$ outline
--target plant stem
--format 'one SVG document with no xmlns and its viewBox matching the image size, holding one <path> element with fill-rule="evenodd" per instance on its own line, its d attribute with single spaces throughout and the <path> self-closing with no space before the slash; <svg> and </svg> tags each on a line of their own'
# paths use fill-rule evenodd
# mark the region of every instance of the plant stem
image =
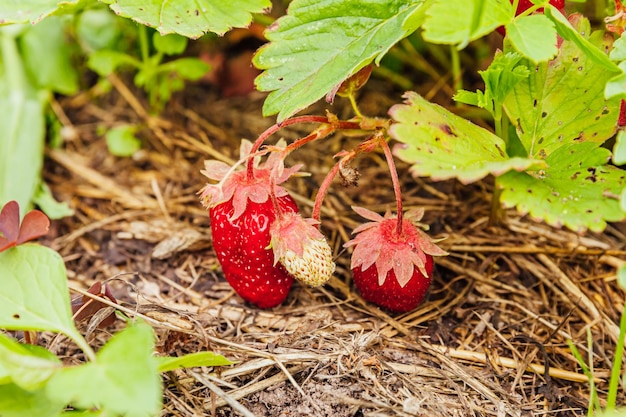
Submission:
<svg viewBox="0 0 626 417">
<path fill-rule="evenodd" d="M 566 341 L 570 350 L 576 359 L 583 372 L 588 379 L 590 386 L 590 395 L 588 411 L 588 416 L 594 415 L 593 410 L 600 410 L 600 406 L 595 385 L 594 377 L 592 373 L 586 364 L 581 354 L 576 347 L 572 340 L 568 339 Z"/>
<path fill-rule="evenodd" d="M 255 154 L 262 145 L 265 140 L 282 128 L 291 125 L 299 123 L 328 123 L 328 118 L 321 116 L 300 116 L 285 120 L 281 123 L 277 123 L 271 126 L 262 133 L 261 134 L 254 143 L 250 152 L 251 155 Z M 250 179 L 254 178 L 254 174 L 253 170 L 254 166 L 253 158 L 249 158 L 247 166 L 247 177 Z"/>
<path fill-rule="evenodd" d="M 138 27 L 138 35 L 141 59 L 145 66 L 149 59 L 149 45 L 147 33 L 147 27 L 140 24 Z"/>
<path fill-rule="evenodd" d="M 81 334 L 77 331 L 68 332 L 64 333 L 73 340 L 83 352 L 89 361 L 92 362 L 96 361 L 96 355 L 94 351 Z"/>
<path fill-rule="evenodd" d="M 332 133 L 336 130 L 332 125 L 322 125 L 306 136 L 299 138 L 285 148 L 283 152 L 283 155 L 285 158 L 288 154 L 310 142 L 326 137 Z"/>
<path fill-rule="evenodd" d="M 328 172 L 321 185 L 315 199 L 312 215 L 313 219 L 320 221 L 321 207 L 324 198 L 333 180 L 340 171 L 342 166 L 348 165 L 359 153 L 372 151 L 376 147 L 371 146 L 372 140 L 376 137 L 374 136 L 365 140 L 350 152 L 345 152 L 341 159 L 334 165 L 332 169 Z"/>
<path fill-rule="evenodd" d="M 353 110 L 358 118 L 363 118 L 363 116 L 358 108 L 358 106 L 356 102 L 354 91 L 352 91 L 348 96 L 348 98 L 353 109 Z"/>
<path fill-rule="evenodd" d="M 612 364 L 611 375 L 609 383 L 609 388 L 607 398 L 607 410 L 614 409 L 616 404 L 617 393 L 621 375 L 622 363 L 624 352 L 624 347 L 626 336 L 626 304 L 625 302 L 620 321 L 620 330 L 615 352 L 615 357 Z"/>
<path fill-rule="evenodd" d="M 451 63 L 453 78 L 453 83 L 454 91 L 460 91 L 463 87 L 461 72 L 460 55 L 458 49 L 453 45 L 450 46 Z"/>
<path fill-rule="evenodd" d="M 294 117 L 273 125 L 264 131 L 257 139 L 254 143 L 250 152 L 251 155 L 255 154 L 265 141 L 268 138 L 282 128 L 292 125 L 302 123 L 320 123 L 329 125 L 332 129 L 329 134 L 336 130 L 353 130 L 360 129 L 359 123 L 346 121 L 331 121 L 328 117 L 322 116 L 306 115 Z M 254 165 L 253 158 L 249 158 L 247 166 L 247 177 L 250 179 L 254 178 Z"/>
<path fill-rule="evenodd" d="M 333 167 L 327 174 L 319 188 L 319 190 L 316 196 L 312 213 L 312 218 L 318 222 L 320 222 L 321 212 L 321 206 L 324 198 L 333 180 L 336 176 L 340 168 L 340 164 L 345 160 L 343 159 L 336 163 Z M 320 224 L 322 223 L 318 223 L 318 228 Z"/>
<path fill-rule="evenodd" d="M 489 220 L 488 225 L 491 226 L 497 225 L 500 222 L 502 210 L 500 204 L 500 198 L 502 190 L 499 186 L 499 177 L 495 177 L 494 188 L 491 204 L 491 208 Z"/>
<path fill-rule="evenodd" d="M 397 171 L 391 150 L 387 142 L 381 134 L 379 141 L 385 155 L 388 165 L 393 186 L 394 194 L 396 199 L 397 211 L 397 222 L 396 231 L 398 235 L 402 235 L 403 212 L 402 199 L 400 186 Z"/>
</svg>

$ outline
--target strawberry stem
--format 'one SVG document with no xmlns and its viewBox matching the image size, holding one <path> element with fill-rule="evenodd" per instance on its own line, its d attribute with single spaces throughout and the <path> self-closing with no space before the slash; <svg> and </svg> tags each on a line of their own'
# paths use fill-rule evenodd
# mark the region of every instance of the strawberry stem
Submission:
<svg viewBox="0 0 626 417">
<path fill-rule="evenodd" d="M 402 235 L 403 213 L 403 208 L 401 195 L 401 191 L 397 171 L 391 150 L 385 138 L 382 134 L 378 134 L 380 146 L 382 147 L 384 154 L 388 164 L 397 206 L 397 222 L 396 231 L 398 235 Z"/>
<path fill-rule="evenodd" d="M 289 145 L 282 151 L 283 157 L 286 157 L 290 153 L 295 150 L 312 141 L 326 137 L 336 130 L 335 126 L 324 124 L 313 131 L 313 132 L 306 136 L 299 138 L 295 141 Z"/>
<path fill-rule="evenodd" d="M 359 154 L 365 152 L 371 152 L 375 150 L 380 140 L 381 133 L 378 132 L 362 142 L 351 151 L 344 151 L 336 156 L 342 155 L 342 157 L 333 167 L 328 173 L 322 183 L 316 197 L 312 214 L 312 218 L 320 223 L 321 206 L 324 198 L 333 180 L 343 167 L 348 164 Z"/>
<path fill-rule="evenodd" d="M 292 148 L 288 147 L 289 152 L 311 141 L 325 137 L 337 130 L 363 130 L 361 126 L 358 122 L 350 121 L 342 121 L 337 119 L 336 116 L 331 115 L 330 117 L 309 115 L 298 116 L 273 125 L 262 133 L 253 144 L 250 154 L 254 154 L 261 147 L 265 140 L 282 128 L 301 123 L 320 123 L 328 126 L 325 128 L 318 129 L 311 134 L 298 140 L 298 145 Z M 254 178 L 254 164 L 252 158 L 248 160 L 247 169 L 247 175 L 248 179 Z"/>
<path fill-rule="evenodd" d="M 328 172 L 322 183 L 316 196 L 312 213 L 312 218 L 318 222 L 318 227 L 322 226 L 320 221 L 321 213 L 321 208 L 323 200 L 333 180 L 339 171 L 342 159 L 334 165 L 332 169 Z"/>
<path fill-rule="evenodd" d="M 276 123 L 264 131 L 257 139 L 254 143 L 252 148 L 249 154 L 254 154 L 262 145 L 265 141 L 268 138 L 282 128 L 299 123 L 328 123 L 328 118 L 323 116 L 305 115 L 307 116 L 300 116 L 285 120 L 281 123 Z M 250 179 L 254 178 L 254 169 L 253 171 L 254 164 L 252 158 L 248 160 L 247 171 L 247 177 Z"/>
</svg>

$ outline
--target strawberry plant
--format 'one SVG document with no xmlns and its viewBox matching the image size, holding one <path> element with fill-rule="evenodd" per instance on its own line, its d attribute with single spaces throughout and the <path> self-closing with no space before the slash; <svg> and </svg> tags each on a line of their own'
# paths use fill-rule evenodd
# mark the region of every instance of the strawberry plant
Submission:
<svg viewBox="0 0 626 417">
<path fill-rule="evenodd" d="M 421 209 L 404 211 L 395 158 L 409 165 L 412 175 L 437 181 L 454 179 L 465 185 L 490 177 L 494 183 L 492 220 L 504 221 L 503 208 L 510 208 L 539 221 L 580 232 L 605 230 L 607 223 L 626 219 L 626 176 L 620 166 L 626 162 L 626 51 L 624 7 L 618 0 L 604 27 L 575 12 L 575 2 L 552 0 L 385 0 L 366 2 L 351 0 L 292 0 L 285 15 L 277 19 L 266 31 L 267 42 L 254 56 L 253 63 L 262 73 L 256 80 L 257 90 L 268 93 L 263 105 L 264 116 L 277 116 L 277 123 L 259 135 L 254 143 L 242 142 L 239 161 L 232 166 L 208 160 L 202 173 L 211 180 L 199 193 L 210 218 L 215 252 L 228 282 L 243 299 L 261 308 L 272 308 L 286 301 L 294 279 L 316 287 L 331 279 L 335 269 L 332 247 L 322 233 L 321 210 L 324 198 L 338 176 L 347 186 L 359 184 L 358 157 L 375 151 L 384 154 L 395 196 L 395 213 L 380 214 L 357 206 L 353 212 L 370 221 L 355 228 L 353 239 L 343 243 L 352 256 L 350 264 L 354 283 L 364 299 L 393 312 L 409 312 L 422 303 L 432 280 L 434 257 L 446 255 L 426 233 Z M 82 410 L 100 407 L 113 414 L 149 415 L 157 413 L 158 382 L 155 377 L 156 363 L 148 358 L 151 334 L 139 323 L 114 337 L 97 356 L 74 327 L 65 298 L 32 306 L 22 299 L 0 308 L 2 328 L 61 332 L 74 341 L 91 362 L 69 370 L 47 351 L 26 348 L 11 339 L 2 343 L 10 360 L 0 362 L 1 388 L 20 400 L 35 393 L 46 409 L 59 411 L 69 403 Z M 182 79 L 197 79 L 206 68 L 201 62 L 178 57 L 189 42 L 209 31 L 220 35 L 234 27 L 244 27 L 272 5 L 269 0 L 142 2 L 105 0 L 115 14 L 139 23 L 140 58 L 115 50 L 114 43 L 102 43 L 88 50 L 90 68 L 105 76 L 125 65 L 136 68 L 135 84 L 146 89 L 151 103 L 157 110 L 182 86 Z M 0 4 L 0 23 L 38 23 L 29 30 L 8 26 L 2 30 L 3 76 L 0 100 L 9 134 L 0 154 L 0 203 L 16 198 L 24 205 L 33 200 L 39 181 L 43 143 L 43 109 L 47 102 L 38 92 L 73 93 L 72 78 L 57 88 L 45 83 L 56 76 L 41 76 L 41 85 L 24 79 L 26 59 L 17 52 L 17 39 L 63 14 L 84 13 L 99 2 L 26 1 Z M 417 57 L 419 44 L 434 47 L 449 61 L 456 91 L 440 101 L 456 100 L 454 111 L 410 90 L 403 95 L 404 101 L 389 108 L 388 118 L 371 117 L 359 108 L 358 91 L 400 42 Z M 339 152 L 317 192 L 310 218 L 302 216 L 285 183 L 305 166 L 288 167 L 285 161 L 293 151 L 342 131 L 363 139 L 357 145 Z M 56 278 L 47 279 L 46 294 L 65 294 L 59 257 L 42 247 L 20 244 L 38 234 L 37 215 L 24 218 L 24 233 L 14 220 L 2 224 L 0 276 L 10 276 L 13 284 L 0 290 L 17 292 L 17 277 L 38 288 L 25 266 L 32 256 L 49 263 Z M 472 91 L 462 88 L 460 52 L 497 30 L 502 33 L 501 43 L 484 70 L 477 71 L 483 85 Z M 101 399 L 88 375 L 121 373 L 121 366 L 142 365 L 138 385 L 145 388 L 141 409 L 128 404 L 129 396 L 115 397 L 105 388 Z M 331 105 L 337 96 L 349 99 L 353 115 L 342 120 L 330 111 L 323 115 L 295 115 L 324 97 Z M 271 136 L 290 125 L 315 125 L 311 132 L 290 143 L 268 143 Z M 139 146 L 128 129 L 109 135 L 119 154 L 130 154 Z M 76 313 L 88 315 L 100 307 L 84 299 L 76 303 Z M 482 124 L 465 116 L 471 105 L 485 117 Z M 131 349 L 133 363 L 117 362 L 123 349 Z M 92 291 L 114 302 L 106 287 L 94 287 Z M 611 376 L 611 397 L 615 395 L 620 369 Z M 25 37 L 24 48 L 34 57 L 36 49 Z M 8 409 L 23 410 L 5 399 Z M 11 175 L 22 178 L 16 186 Z M 110 377 L 105 386 L 119 382 Z M 32 113 L 34 121 L 23 116 Z"/>
<path fill-rule="evenodd" d="M 139 26 L 139 45 L 141 53 L 139 59 L 129 54 L 106 48 L 99 49 L 89 53 L 88 67 L 104 78 L 121 68 L 130 67 L 137 70 L 134 80 L 135 86 L 143 88 L 148 92 L 150 107 L 157 111 L 161 110 L 173 93 L 182 89 L 186 80 L 198 80 L 209 70 L 209 66 L 198 58 L 184 57 L 163 62 L 166 56 L 178 55 L 184 52 L 187 46 L 187 38 L 174 34 L 162 36 L 155 32 L 151 32 L 144 26 Z M 152 41 L 148 41 L 149 33 L 152 33 Z M 153 47 L 154 53 L 150 53 Z"/>
<path fill-rule="evenodd" d="M 50 248 L 26 242 L 46 234 L 49 226 L 49 219 L 40 211 L 32 211 L 26 214 L 20 226 L 19 206 L 14 200 L 4 205 L 0 213 L 0 274 L 2 281 L 0 288 L 0 328 L 6 330 L 0 333 L 0 416 L 26 416 L 56 417 L 76 414 L 122 416 L 126 415 L 143 416 L 157 416 L 161 408 L 162 390 L 159 373 L 183 367 L 229 365 L 230 361 L 211 352 L 200 352 L 180 357 L 154 357 L 154 335 L 151 327 L 140 321 L 134 322 L 120 315 L 128 321 L 128 326 L 114 336 L 96 353 L 74 325 L 64 264 L 59 254 Z M 83 351 L 87 363 L 68 365 L 51 352 L 40 346 L 20 342 L 8 331 L 24 331 L 26 341 L 32 341 L 31 333 L 45 331 L 62 334 L 74 342 Z M 98 304 L 84 299 L 76 305 L 76 315 L 86 317 L 99 309 Z M 106 287 L 101 294 L 111 301 L 115 299 Z M 97 285 L 89 292 L 98 293 L 103 286 Z M 111 323 L 106 317 L 102 324 Z"/>
<path fill-rule="evenodd" d="M 398 143 L 385 155 L 394 174 L 393 156 L 410 164 L 412 174 L 439 180 L 455 178 L 465 184 L 490 176 L 495 178 L 493 218 L 499 219 L 501 207 L 511 207 L 538 220 L 579 231 L 605 229 L 607 222 L 624 220 L 624 171 L 610 163 L 612 152 L 602 145 L 616 134 L 624 90 L 623 43 L 602 29 L 593 31 L 585 16 L 570 13 L 563 1 L 492 1 L 464 0 L 404 1 L 390 0 L 365 4 L 351 0 L 334 0 L 320 4 L 311 0 L 291 1 L 286 15 L 279 18 L 265 33 L 269 42 L 256 53 L 253 63 L 264 72 L 255 80 L 258 90 L 269 92 L 263 107 L 264 115 L 278 114 L 278 124 L 263 133 L 236 166 L 246 165 L 242 171 L 209 161 L 204 174 L 218 183 L 205 186 L 201 199 L 208 209 L 214 230 L 214 245 L 227 279 L 245 299 L 266 308 L 284 301 L 294 277 L 318 284 L 328 279 L 334 268 L 326 240 L 314 224 L 319 226 L 321 201 L 337 174 L 349 183 L 357 183 L 357 171 L 348 164 L 360 154 L 386 148 L 391 139 Z M 489 67 L 479 73 L 484 83 L 484 90 L 456 92 L 455 101 L 483 108 L 493 122 L 493 131 L 480 126 L 412 92 L 405 93 L 405 102 L 391 107 L 388 120 L 372 118 L 360 112 L 355 91 L 366 82 L 371 71 L 398 42 L 420 36 L 425 42 L 451 46 L 452 61 L 458 61 L 458 51 L 499 28 L 505 28 L 502 49 L 496 52 Z M 206 31 L 222 34 L 231 27 L 246 26 L 252 16 L 270 5 L 264 1 L 235 3 L 220 7 L 208 0 L 199 3 L 181 2 L 176 12 L 155 2 L 140 6 L 121 0 L 110 3 L 112 11 L 154 28 L 162 35 L 174 33 L 195 39 Z M 311 219 L 302 219 L 295 204 L 281 185 L 296 169 L 286 168 L 283 161 L 293 150 L 343 129 L 365 137 L 360 146 L 335 155 L 339 159 L 320 188 Z M 181 53 L 185 39 L 174 35 L 154 36 L 157 55 L 150 59 L 143 41 L 143 63 L 137 76 L 145 82 L 158 74 L 163 53 Z M 291 117 L 322 97 L 332 103 L 336 94 L 349 98 L 355 117 L 340 121 L 333 115 Z M 414 271 L 428 279 L 428 255 L 440 254 L 422 234 L 412 247 L 421 262 L 404 260 L 402 278 L 394 268 L 395 281 L 403 288 Z M 25 13 L 11 6 L 4 6 L 5 22 L 38 21 L 51 14 L 76 11 L 70 6 L 60 7 L 52 0 Z M 290 145 L 263 146 L 270 135 L 285 126 L 304 123 L 320 124 L 313 132 Z M 91 55 L 92 68 L 112 70 L 129 59 L 113 52 L 97 52 Z M 621 35 L 621 2 L 617 2 L 616 17 L 611 18 L 609 29 Z M 402 224 L 400 187 L 396 184 L 398 225 Z M 619 133 L 614 158 L 620 161 L 624 141 Z M 367 269 L 376 262 L 373 257 L 352 264 Z M 379 284 L 384 284 L 389 269 L 382 267 L 377 270 Z M 164 92 L 154 85 L 148 88 L 155 98 Z M 254 161 L 266 155 L 266 165 L 256 166 Z M 414 227 L 397 227 L 399 237 Z M 301 235 L 302 241 L 288 238 L 290 231 Z M 352 242 L 362 242 L 361 234 Z"/>
</svg>

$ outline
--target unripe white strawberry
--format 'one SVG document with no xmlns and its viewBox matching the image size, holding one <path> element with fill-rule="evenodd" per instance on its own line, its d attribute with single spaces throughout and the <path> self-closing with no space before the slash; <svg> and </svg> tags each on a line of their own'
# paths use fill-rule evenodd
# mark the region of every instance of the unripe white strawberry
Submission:
<svg viewBox="0 0 626 417">
<path fill-rule="evenodd" d="M 316 221 L 312 219 L 304 219 L 297 213 L 287 212 L 277 218 L 270 228 L 271 242 L 271 247 L 274 252 L 274 263 L 280 262 L 293 277 L 306 284 L 314 287 L 322 285 L 330 279 L 335 269 L 335 264 L 332 259 L 332 251 L 325 238 L 315 225 Z"/>
</svg>

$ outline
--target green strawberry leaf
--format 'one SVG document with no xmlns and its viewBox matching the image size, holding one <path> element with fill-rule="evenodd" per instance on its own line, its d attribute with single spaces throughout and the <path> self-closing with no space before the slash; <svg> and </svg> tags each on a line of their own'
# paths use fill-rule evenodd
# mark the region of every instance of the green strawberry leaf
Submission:
<svg viewBox="0 0 626 417">
<path fill-rule="evenodd" d="M 159 372 L 166 372 L 177 369 L 204 366 L 220 366 L 231 365 L 233 363 L 221 355 L 211 352 L 197 352 L 195 353 L 189 354 L 179 357 L 156 357 L 158 364 L 158 368 Z"/>
<path fill-rule="evenodd" d="M 2 45 L 0 49 L 2 65 L 0 72 L 0 123 L 3 133 L 0 143 L 0 207 L 10 200 L 16 200 L 25 212 L 31 207 L 31 201 L 41 181 L 41 169 L 43 165 L 43 158 L 45 139 L 45 109 L 48 95 L 39 91 L 28 76 L 15 39 L 14 38 L 16 25 L 0 27 L 0 38 Z"/>
<path fill-rule="evenodd" d="M 155 32 L 152 38 L 155 50 L 163 53 L 167 55 L 175 55 L 183 53 L 187 47 L 188 39 L 182 36 L 175 34 L 163 35 Z"/>
<path fill-rule="evenodd" d="M 626 133 L 624 130 L 620 130 L 616 136 L 616 142 L 613 149 L 613 153 L 612 160 L 614 164 L 618 165 L 622 165 L 626 164 Z"/>
<path fill-rule="evenodd" d="M 38 88 L 55 91 L 65 95 L 75 94 L 78 89 L 78 73 L 71 59 L 71 49 L 66 37 L 64 21 L 59 17 L 50 17 L 28 29 L 20 39 L 20 49 L 24 58 L 25 67 L 29 74 L 36 83 Z"/>
<path fill-rule="evenodd" d="M 544 9 L 544 14 L 553 22 L 558 33 L 564 40 L 572 42 L 577 45 L 580 50 L 592 61 L 610 72 L 620 72 L 616 66 L 607 56 L 602 48 L 599 48 L 587 39 L 590 32 L 588 21 L 579 14 L 572 14 L 569 21 L 556 7 L 549 5 Z M 581 27 L 587 30 L 581 31 Z"/>
<path fill-rule="evenodd" d="M 601 232 L 606 226 L 606 221 L 620 221 L 626 218 L 626 213 L 621 209 L 619 198 L 626 182 L 624 172 L 612 166 L 604 165 L 610 157 L 609 151 L 592 142 L 581 142 L 562 146 L 550 154 L 545 161 L 548 166 L 544 169 L 524 173 L 516 172 L 509 172 L 497 179 L 498 186 L 502 189 L 501 202 L 506 207 L 516 207 L 519 212 L 528 214 L 533 218 L 542 220 L 553 226 L 565 226 L 575 231 L 582 232 L 588 229 Z"/>
<path fill-rule="evenodd" d="M 81 337 L 74 325 L 72 318 L 65 266 L 61 257 L 58 253 L 46 247 L 33 244 L 24 244 L 12 248 L 0 253 L 0 276 L 2 280 L 0 287 L 0 328 L 12 330 L 31 330 L 61 332 L 69 336 Z"/>
<path fill-rule="evenodd" d="M 621 98 L 626 99 L 626 61 L 624 61 L 619 63 L 618 67 L 621 73 L 611 78 L 607 83 L 605 87 L 604 93 L 606 98 L 613 98 L 617 97 Z"/>
<path fill-rule="evenodd" d="M 60 202 L 55 199 L 48 185 L 42 181 L 33 198 L 33 202 L 51 219 L 58 219 L 72 215 L 75 213 L 66 201 Z"/>
<path fill-rule="evenodd" d="M 47 397 L 43 388 L 38 390 L 26 390 L 13 383 L 0 384 L 0 416 L 5 417 L 22 417 L 26 416 L 49 417 L 58 417 L 62 415 L 61 413 L 65 408 L 66 404 L 54 400 Z"/>
<path fill-rule="evenodd" d="M 278 114 L 279 122 L 318 100 L 347 78 L 374 60 L 378 63 L 384 54 L 397 42 L 416 30 L 423 20 L 425 8 L 423 0 L 382 0 L 375 2 L 364 2 L 357 0 L 329 0 L 322 2 L 315 0 L 295 0 L 290 3 L 287 15 L 279 18 L 266 34 L 270 42 L 262 47 L 253 59 L 254 65 L 265 71 L 254 81 L 259 91 L 271 91 L 263 106 L 263 115 Z"/>
<path fill-rule="evenodd" d="M 535 65 L 528 63 L 531 73 L 527 79 L 518 83 L 505 101 L 504 106 L 509 118 L 517 129 L 517 133 L 529 156 L 536 159 L 543 159 L 565 144 L 576 142 L 588 142 L 603 143 L 614 133 L 619 110 L 619 100 L 604 100 L 604 86 L 612 74 L 579 49 L 578 44 L 572 41 L 563 41 L 559 55 L 552 62 Z M 609 47 L 601 33 L 596 33 L 588 43 L 598 46 L 602 49 Z M 586 19 L 579 19 L 577 29 L 582 33 L 588 34 L 590 30 L 589 23 Z"/>
<path fill-rule="evenodd" d="M 423 36 L 428 42 L 447 44 L 455 44 L 460 49 L 464 48 L 471 41 L 490 33 L 498 27 L 510 22 L 514 15 L 514 10 L 509 1 L 487 0 L 435 0 L 426 13 L 427 17 L 423 25 L 424 31 Z"/>
<path fill-rule="evenodd" d="M 60 255 L 52 249 L 34 244 L 22 244 L 0 253 L 0 276 L 2 280 L 0 287 L 0 328 L 11 330 L 27 330 L 61 332 L 70 338 L 89 356 L 92 352 L 90 347 L 75 326 L 72 317 L 65 265 Z"/>
<path fill-rule="evenodd" d="M 524 56 L 536 63 L 550 60 L 558 53 L 556 31 L 553 23 L 541 13 L 517 18 L 510 23 L 506 27 L 507 40 L 510 41 L 514 48 Z"/>
<path fill-rule="evenodd" d="M 127 157 L 131 156 L 141 148 L 141 141 L 135 136 L 136 126 L 128 125 L 121 126 L 115 127 L 106 132 L 105 136 L 108 149 L 111 154 L 120 157 Z"/>
<path fill-rule="evenodd" d="M 41 388 L 46 381 L 56 372 L 63 367 L 61 361 L 54 355 L 47 350 L 41 347 L 21 344 L 17 342 L 5 335 L 0 333 L 0 368 L 8 379 L 23 389 L 32 390 Z"/>
<path fill-rule="evenodd" d="M 246 27 L 251 23 L 253 13 L 262 13 L 271 7 L 271 0 L 179 0 L 175 1 L 155 0 L 104 0 L 105 3 L 109 3 L 112 10 L 120 16 L 130 18 L 139 23 L 155 28 L 162 34 L 176 33 L 180 35 L 195 39 L 209 31 L 222 35 L 233 27 Z"/>
<path fill-rule="evenodd" d="M 502 139 L 490 132 L 454 114 L 442 107 L 432 103 L 415 93 L 405 94 L 406 103 L 393 106 L 389 112 L 395 122 L 390 128 L 389 135 L 405 145 L 396 147 L 395 154 L 401 159 L 412 164 L 411 171 L 415 176 L 429 176 L 436 180 L 456 178 L 464 184 L 479 180 L 489 174 L 500 175 L 510 170 L 520 171 L 542 165 L 542 162 L 520 157 L 509 158 L 506 153 L 506 145 Z"/>
<path fill-rule="evenodd" d="M 183 79 L 192 80 L 192 81 L 197 80 L 204 76 L 210 69 L 209 65 L 200 59 L 191 57 L 187 57 L 169 61 L 161 65 L 160 70 L 164 72 L 174 72 Z"/>
<path fill-rule="evenodd" d="M 100 349 L 94 362 L 62 369 L 54 375 L 46 386 L 46 393 L 49 398 L 83 409 L 98 408 L 109 414 L 139 417 L 157 415 L 161 407 L 162 388 L 156 359 L 152 356 L 154 345 L 152 328 L 144 323 L 135 323 L 115 335 Z"/>
<path fill-rule="evenodd" d="M 514 52 L 504 53 L 498 51 L 495 55 L 493 61 L 487 69 L 479 72 L 485 84 L 485 89 L 483 93 L 479 90 L 475 93 L 460 91 L 453 97 L 457 101 L 487 109 L 496 119 L 500 119 L 502 104 L 508 95 L 518 83 L 528 77 L 529 71 L 525 64 L 519 65 L 523 57 L 519 54 Z"/>
<path fill-rule="evenodd" d="M 0 1 L 0 25 L 14 23 L 29 23 L 33 24 L 37 23 L 46 17 L 55 14 L 72 13 L 81 8 L 84 4 L 90 2 L 87 0 L 19 0 L 6 1 Z"/>
<path fill-rule="evenodd" d="M 88 67 L 99 75 L 105 77 L 113 73 L 118 68 L 124 66 L 132 66 L 138 68 L 142 67 L 142 63 L 133 57 L 121 52 L 104 49 L 94 51 L 90 54 L 87 63 Z"/>
<path fill-rule="evenodd" d="M 621 61 L 626 60 L 626 37 L 623 32 L 622 35 L 613 43 L 613 47 L 609 54 L 609 58 L 613 61 Z"/>
</svg>

